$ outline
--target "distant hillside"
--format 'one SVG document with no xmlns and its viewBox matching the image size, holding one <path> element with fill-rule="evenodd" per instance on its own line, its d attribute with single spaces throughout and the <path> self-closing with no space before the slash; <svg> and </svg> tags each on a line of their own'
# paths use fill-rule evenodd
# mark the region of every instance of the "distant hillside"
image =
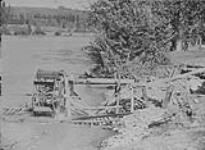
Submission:
<svg viewBox="0 0 205 150">
<path fill-rule="evenodd" d="M 87 24 L 88 12 L 86 11 L 77 10 L 69 9 L 62 7 L 57 8 L 59 9 L 49 8 L 40 8 L 22 7 L 12 7 L 8 8 L 10 13 L 8 21 L 8 24 L 28 24 L 40 26 L 52 26 L 66 28 L 75 28 L 78 30 L 84 30 L 88 28 Z"/>
</svg>

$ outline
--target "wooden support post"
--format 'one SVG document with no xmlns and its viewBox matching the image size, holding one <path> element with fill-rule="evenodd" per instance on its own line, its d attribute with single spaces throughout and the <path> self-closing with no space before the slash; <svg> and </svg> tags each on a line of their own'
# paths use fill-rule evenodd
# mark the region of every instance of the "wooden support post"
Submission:
<svg viewBox="0 0 205 150">
<path fill-rule="evenodd" d="M 65 104 L 66 110 L 66 114 L 68 118 L 71 118 L 71 113 L 70 98 L 71 98 L 70 95 L 69 87 L 68 83 L 68 79 L 66 75 L 64 76 L 65 80 L 64 78 L 65 82 L 65 100 L 66 100 Z"/>
<path fill-rule="evenodd" d="M 143 86 L 142 89 L 142 95 L 145 101 L 149 100 L 148 99 L 147 93 L 146 86 Z"/>
<path fill-rule="evenodd" d="M 121 91 L 120 87 L 121 89 L 120 85 L 121 87 L 120 80 L 120 75 L 119 72 L 115 73 L 115 76 L 114 74 L 116 83 L 115 88 L 115 94 L 116 108 L 116 114 L 120 113 L 119 112 L 120 100 L 120 89 Z"/>
<path fill-rule="evenodd" d="M 171 100 L 172 95 L 174 90 L 174 85 L 173 87 L 172 85 L 168 87 L 165 97 L 165 99 L 164 99 L 162 107 L 164 108 L 168 108 L 167 107 Z"/>
<path fill-rule="evenodd" d="M 70 91 L 70 94 L 71 96 L 74 95 L 75 91 L 74 93 L 74 79 L 72 75 L 71 76 L 69 80 L 69 85 L 70 89 L 69 87 Z"/>
<path fill-rule="evenodd" d="M 131 87 L 131 112 L 134 112 L 134 90 L 132 84 Z"/>
<path fill-rule="evenodd" d="M 116 89 L 115 88 L 115 93 L 117 97 L 116 98 L 116 113 L 118 114 L 119 113 L 120 99 L 120 87 L 119 82 L 117 82 Z"/>
</svg>

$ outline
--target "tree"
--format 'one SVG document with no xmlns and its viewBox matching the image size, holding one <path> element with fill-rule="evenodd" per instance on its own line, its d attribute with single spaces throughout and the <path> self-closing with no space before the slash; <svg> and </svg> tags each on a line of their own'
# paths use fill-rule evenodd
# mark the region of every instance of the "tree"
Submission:
<svg viewBox="0 0 205 150">
<path fill-rule="evenodd" d="M 5 2 L 2 0 L 0 3 L 1 3 L 0 12 L 1 13 L 0 16 L 0 25 L 7 24 L 10 16 L 11 11 L 11 7 L 9 6 L 7 7 Z"/>
<path fill-rule="evenodd" d="M 3 14 L 3 10 L 2 7 L 4 6 L 4 3 L 2 2 L 2 0 L 0 0 L 0 28 L 2 25 L 3 24 L 3 17 L 2 14 Z M 1 133 L 1 123 L 0 123 L 0 148 L 1 148 L 2 142 L 1 140 L 2 139 L 2 133 Z M 0 75 L 0 96 L 1 96 L 1 75 Z M 1 46 L 1 33 L 0 33 L 0 46 Z M 2 118 L 0 117 L 0 122 Z M 2 116 L 0 115 L 0 116 Z M 0 52 L 1 52 L 1 51 Z"/>
<path fill-rule="evenodd" d="M 76 22 L 75 25 L 78 31 L 80 28 L 80 18 L 78 14 L 76 16 L 76 20 L 75 18 Z"/>
<path fill-rule="evenodd" d="M 149 62 L 153 64 L 157 63 L 163 60 L 162 54 L 166 51 L 170 44 L 169 41 L 163 39 L 168 39 L 172 32 L 169 28 L 166 23 L 167 19 L 162 19 L 157 16 L 152 16 L 152 3 L 148 1 L 118 0 L 102 0 L 96 2 L 92 7 L 90 16 L 91 24 L 95 26 L 97 31 L 101 33 L 102 38 L 99 38 L 87 48 L 89 56 L 98 54 L 103 58 L 107 57 L 105 62 L 109 65 L 104 65 L 100 67 L 110 66 L 112 68 L 105 70 L 117 70 L 123 70 L 130 67 L 129 64 L 133 61 L 137 61 L 142 64 Z M 93 59 L 96 64 L 100 62 Z M 113 74 L 113 71 L 109 73 Z"/>
<path fill-rule="evenodd" d="M 19 18 L 20 17 L 19 19 L 21 23 L 21 24 L 25 24 L 26 19 L 25 18 L 24 14 L 20 14 Z"/>
<path fill-rule="evenodd" d="M 166 63 L 167 60 L 164 54 L 171 50 L 177 49 L 181 49 L 184 43 L 194 38 L 203 33 L 202 30 L 202 26 L 204 23 L 202 20 L 205 8 L 204 5 L 204 1 L 184 0 L 119 0 L 99 0 L 91 7 L 90 22 L 95 28 L 100 35 L 90 46 L 86 48 L 93 61 L 99 65 L 97 65 L 103 72 L 106 70 L 117 70 L 113 68 L 118 68 L 118 70 L 129 70 L 131 64 L 135 63 L 136 69 L 145 67 L 149 65 L 149 69 L 154 67 L 158 64 Z M 101 63 L 92 57 L 96 55 L 99 55 Z M 110 69 L 106 69 L 109 65 Z M 113 71 L 109 72 L 113 75 Z"/>
<path fill-rule="evenodd" d="M 3 24 L 5 19 L 4 14 L 5 2 L 4 2 L 1 0 L 0 1 L 0 28 Z M 1 32 L 0 34 L 0 43 L 1 41 Z"/>
<path fill-rule="evenodd" d="M 204 20 L 203 20 L 205 12 L 205 1 L 199 0 L 163 0 L 163 4 L 159 13 L 158 14 L 163 17 L 169 18 L 169 23 L 174 32 L 175 35 L 172 40 L 175 47 L 173 47 L 179 51 L 183 50 L 183 44 L 188 42 L 192 40 L 194 40 L 204 32 L 203 29 Z"/>
</svg>

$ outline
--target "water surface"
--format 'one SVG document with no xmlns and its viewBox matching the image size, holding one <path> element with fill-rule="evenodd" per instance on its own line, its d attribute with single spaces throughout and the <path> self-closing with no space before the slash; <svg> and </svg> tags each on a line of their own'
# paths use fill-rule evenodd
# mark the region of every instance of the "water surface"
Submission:
<svg viewBox="0 0 205 150">
<path fill-rule="evenodd" d="M 28 93 L 32 93 L 32 83 L 35 73 L 38 68 L 49 70 L 59 70 L 64 69 L 67 73 L 71 73 L 76 76 L 83 73 L 91 67 L 92 63 L 82 50 L 82 48 L 88 44 L 93 38 L 92 36 L 84 35 L 76 35 L 71 37 L 39 36 L 3 36 L 2 49 L 3 84 L 3 95 L 1 103 L 1 106 L 13 106 L 17 107 L 25 103 L 30 102 L 31 98 L 25 95 Z M 17 141 L 21 139 L 20 143 L 25 143 L 24 139 L 27 139 L 34 134 L 41 136 L 43 132 L 47 132 L 52 136 L 44 136 L 43 140 L 36 142 L 37 146 L 33 149 L 57 149 L 59 145 L 65 146 L 60 150 L 69 149 L 80 149 L 84 148 L 89 150 L 91 149 L 95 150 L 99 141 L 111 134 L 110 133 L 99 128 L 94 128 L 78 126 L 74 126 L 70 124 L 52 125 L 41 125 L 29 123 L 18 124 L 14 123 L 4 123 L 2 131 L 6 137 Z M 91 105 L 96 105 L 103 101 L 104 89 L 99 89 L 86 86 L 79 86 L 75 88 L 79 94 Z M 20 135 L 23 130 L 28 129 L 28 133 L 23 137 Z M 42 132 L 39 132 L 38 126 L 41 126 Z M 19 149 L 26 149 L 23 147 Z M 51 145 L 47 144 L 51 142 Z M 68 147 L 69 144 L 72 147 Z"/>
</svg>

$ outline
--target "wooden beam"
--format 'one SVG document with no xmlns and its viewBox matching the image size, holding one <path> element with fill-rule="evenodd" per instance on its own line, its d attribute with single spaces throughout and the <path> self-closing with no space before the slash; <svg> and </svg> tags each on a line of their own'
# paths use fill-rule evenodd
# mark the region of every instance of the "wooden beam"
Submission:
<svg viewBox="0 0 205 150">
<path fill-rule="evenodd" d="M 115 117 L 129 115 L 133 113 L 128 112 L 130 113 L 126 113 L 112 114 L 106 114 L 100 115 L 90 116 L 86 116 L 74 118 L 72 119 L 73 121 L 78 120 L 83 120 L 97 118 L 110 117 Z"/>
<path fill-rule="evenodd" d="M 131 87 L 131 112 L 134 112 L 134 90 L 132 86 Z"/>
<path fill-rule="evenodd" d="M 116 85 L 118 79 L 110 78 L 88 78 L 84 79 L 80 78 L 75 80 L 75 84 L 84 84 L 99 85 Z M 120 79 L 120 84 L 127 84 L 134 83 L 134 80 L 128 79 Z"/>
<path fill-rule="evenodd" d="M 98 106 L 94 107 L 90 106 L 91 107 L 85 107 L 82 109 L 89 110 L 101 110 L 106 109 L 104 110 L 113 109 L 122 108 L 122 106 Z"/>
</svg>

